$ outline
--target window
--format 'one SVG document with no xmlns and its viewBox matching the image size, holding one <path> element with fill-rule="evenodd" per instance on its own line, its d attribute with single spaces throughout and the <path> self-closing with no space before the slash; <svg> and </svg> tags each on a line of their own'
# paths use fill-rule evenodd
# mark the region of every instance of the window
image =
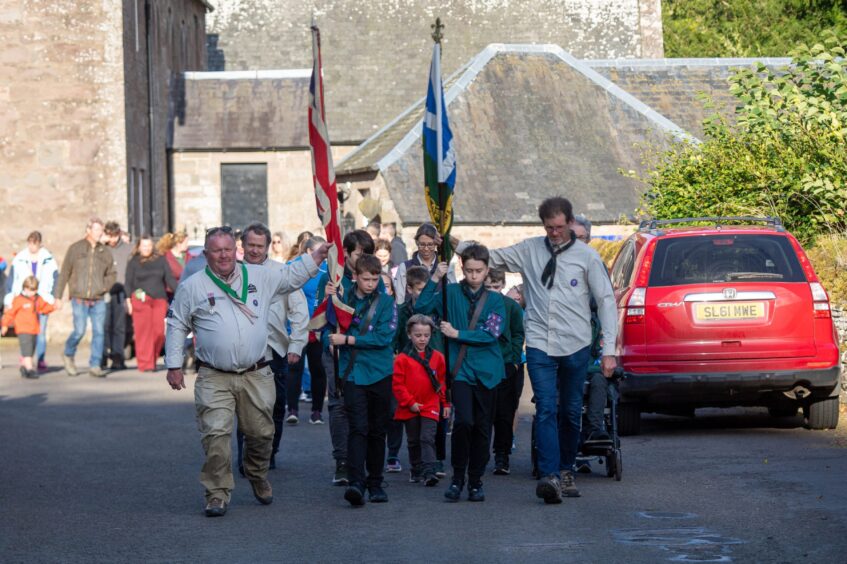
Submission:
<svg viewBox="0 0 847 564">
<path fill-rule="evenodd" d="M 782 235 L 734 234 L 718 234 L 706 236 L 671 238 L 658 240 L 649 285 L 654 286 L 741 281 L 770 280 L 782 282 L 804 282 L 805 278 L 798 260 L 788 239 Z"/>
<path fill-rule="evenodd" d="M 614 265 L 610 275 L 613 286 L 615 290 L 626 287 L 629 284 L 634 266 L 634 241 L 630 240 L 625 243 Z"/>
<path fill-rule="evenodd" d="M 222 217 L 223 224 L 238 228 L 242 228 L 253 222 L 259 221 L 268 224 L 267 167 L 266 163 L 237 164 L 221 164 L 221 195 Z"/>
</svg>

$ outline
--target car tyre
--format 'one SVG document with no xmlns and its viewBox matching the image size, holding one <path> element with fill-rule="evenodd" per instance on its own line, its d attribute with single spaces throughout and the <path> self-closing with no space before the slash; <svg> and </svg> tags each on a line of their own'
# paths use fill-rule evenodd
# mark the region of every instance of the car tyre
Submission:
<svg viewBox="0 0 847 564">
<path fill-rule="evenodd" d="M 827 429 L 836 429 L 839 417 L 839 397 L 831 397 L 824 400 L 809 405 L 807 415 L 807 424 L 810 429 L 820 430 Z"/>
<path fill-rule="evenodd" d="M 621 436 L 629 436 L 640 434 L 641 414 L 640 406 L 635 403 L 623 403 L 618 406 L 617 415 L 618 413 L 618 431 Z"/>
</svg>

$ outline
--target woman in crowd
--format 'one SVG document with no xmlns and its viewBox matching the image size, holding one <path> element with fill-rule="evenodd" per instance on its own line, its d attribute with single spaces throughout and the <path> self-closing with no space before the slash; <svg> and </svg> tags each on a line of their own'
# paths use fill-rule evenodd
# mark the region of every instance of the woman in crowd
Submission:
<svg viewBox="0 0 847 564">
<path fill-rule="evenodd" d="M 428 269 L 432 275 L 435 271 L 438 263 L 438 245 L 436 241 L 440 238 L 437 230 L 432 224 L 426 223 L 419 227 L 414 238 L 418 250 L 413 253 L 412 258 L 400 264 L 397 268 L 394 278 L 394 288 L 396 295 L 396 304 L 405 303 L 406 275 L 407 269 L 413 266 L 422 266 Z M 456 282 L 455 273 L 451 264 L 447 274 L 449 284 Z"/>
<path fill-rule="evenodd" d="M 156 246 L 157 253 L 164 257 L 168 265 L 175 280 L 179 280 L 185 266 L 189 244 L 188 235 L 184 232 L 177 232 L 175 233 L 167 233 L 161 237 Z M 173 295 L 177 286 L 169 287 L 169 295 Z"/>
<path fill-rule="evenodd" d="M 127 266 L 125 286 L 129 295 L 126 300 L 127 310 L 132 318 L 134 329 L 138 370 L 142 372 L 155 370 L 157 357 L 165 342 L 164 321 L 168 306 L 167 288 L 176 288 L 177 282 L 164 256 L 155 252 L 153 241 L 149 235 L 143 235 L 138 241 L 132 257 Z"/>
<path fill-rule="evenodd" d="M 270 259 L 281 263 L 285 263 L 287 258 L 286 251 L 288 244 L 288 239 L 282 231 L 277 231 L 272 236 L 272 241 L 269 256 Z"/>
</svg>

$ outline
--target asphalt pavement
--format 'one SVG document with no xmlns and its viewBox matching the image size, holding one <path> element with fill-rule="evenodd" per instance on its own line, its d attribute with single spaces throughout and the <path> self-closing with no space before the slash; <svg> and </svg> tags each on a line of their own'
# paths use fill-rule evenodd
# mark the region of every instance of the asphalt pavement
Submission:
<svg viewBox="0 0 847 564">
<path fill-rule="evenodd" d="M 35 382 L 19 378 L 15 350 L 7 341 L 1 347 L 6 366 L 0 372 L 0 562 L 513 562 L 530 559 L 534 562 L 847 562 L 847 433 L 843 424 L 837 431 L 808 431 L 800 417 L 774 421 L 763 409 L 699 410 L 695 418 L 647 416 L 641 435 L 622 439 L 624 470 L 621 483 L 608 478 L 595 462 L 595 473 L 577 478 L 583 497 L 548 507 L 535 497 L 529 455 L 529 404 L 523 403 L 511 476 L 485 476 L 486 502 L 446 504 L 442 496 L 446 483 L 432 489 L 409 483 L 407 472 L 386 475 L 390 503 L 353 509 L 342 499 L 343 489 L 330 485 L 333 470 L 328 425 L 285 426 L 278 469 L 269 472 L 276 500 L 269 507 L 257 504 L 245 479 L 238 478 L 228 515 L 213 520 L 203 516 L 203 494 L 197 479 L 203 456 L 194 418 L 192 387 L 177 393 L 166 386 L 164 371 L 146 375 L 130 370 L 110 374 L 107 378 L 69 377 L 56 368 Z M 402 461 L 406 469 L 405 442 Z"/>
</svg>

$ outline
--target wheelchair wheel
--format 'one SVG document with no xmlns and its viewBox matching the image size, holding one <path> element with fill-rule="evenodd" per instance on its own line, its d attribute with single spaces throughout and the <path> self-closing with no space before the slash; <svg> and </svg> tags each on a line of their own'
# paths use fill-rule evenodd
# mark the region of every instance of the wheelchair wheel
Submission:
<svg viewBox="0 0 847 564">
<path fill-rule="evenodd" d="M 622 477 L 622 455 L 621 450 L 617 449 L 614 456 L 615 462 L 615 470 L 614 475 L 616 481 L 621 481 Z"/>
<path fill-rule="evenodd" d="M 609 455 L 605 457 L 606 476 L 610 478 L 616 475 L 617 470 L 616 469 L 616 459 L 615 455 Z"/>
</svg>

